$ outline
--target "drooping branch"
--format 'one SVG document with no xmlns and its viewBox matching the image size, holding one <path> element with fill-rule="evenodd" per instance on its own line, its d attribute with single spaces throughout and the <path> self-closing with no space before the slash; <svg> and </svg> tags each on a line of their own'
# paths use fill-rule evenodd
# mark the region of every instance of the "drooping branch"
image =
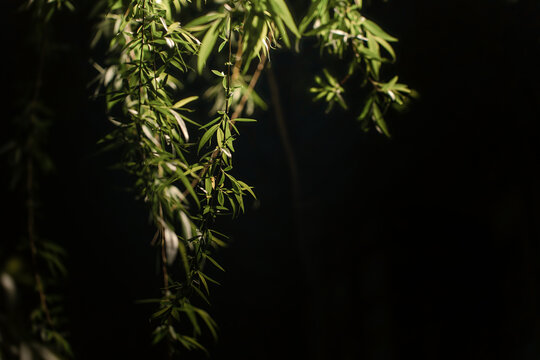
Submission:
<svg viewBox="0 0 540 360">
<path fill-rule="evenodd" d="M 235 60 L 232 77 L 232 82 L 234 83 L 240 75 L 240 71 L 243 57 L 242 58 L 243 52 L 242 39 L 242 35 L 240 35 L 238 41 L 237 40 L 238 45 L 236 54 L 235 55 Z"/>
<path fill-rule="evenodd" d="M 261 74 L 265 66 L 267 57 L 265 53 L 263 52 L 260 59 L 259 63 L 250 81 L 248 88 L 244 94 L 241 100 L 235 109 L 234 113 L 231 115 L 231 120 L 234 125 L 234 120 L 240 116 L 250 95 L 258 81 Z"/>
<path fill-rule="evenodd" d="M 231 126 L 235 124 L 235 120 L 240 116 L 250 95 L 257 83 L 263 70 L 264 70 L 267 58 L 264 52 L 261 56 L 259 63 L 250 81 L 248 88 L 230 118 Z M 192 181 L 190 185 L 193 190 L 203 178 L 215 159 L 216 159 L 220 152 L 220 148 L 216 148 L 211 154 L 209 159 L 202 169 L 198 174 Z M 187 188 L 183 193 L 183 198 L 187 198 L 189 191 Z"/>
</svg>

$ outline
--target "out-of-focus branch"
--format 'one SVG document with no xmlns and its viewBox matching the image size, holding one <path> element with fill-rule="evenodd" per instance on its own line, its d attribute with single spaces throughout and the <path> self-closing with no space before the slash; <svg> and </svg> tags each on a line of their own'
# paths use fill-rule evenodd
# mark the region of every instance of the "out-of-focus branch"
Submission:
<svg viewBox="0 0 540 360">
<path fill-rule="evenodd" d="M 299 206 L 300 197 L 299 193 L 300 189 L 299 177 L 299 173 L 295 155 L 288 133 L 279 93 L 279 88 L 272 67 L 269 67 L 267 71 L 267 75 L 270 91 L 271 99 L 273 106 L 276 121 L 281 140 L 286 156 L 291 178 L 293 205 L 295 209 Z"/>
</svg>

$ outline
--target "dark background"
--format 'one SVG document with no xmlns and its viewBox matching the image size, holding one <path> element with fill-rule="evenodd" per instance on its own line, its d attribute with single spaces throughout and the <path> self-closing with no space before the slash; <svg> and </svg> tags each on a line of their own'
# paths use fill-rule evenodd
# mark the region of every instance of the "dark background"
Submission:
<svg viewBox="0 0 540 360">
<path fill-rule="evenodd" d="M 538 274 L 539 239 L 538 114 L 538 44 L 539 4 L 535 1 L 474 0 L 470 1 L 377 1 L 364 12 L 400 39 L 396 69 L 401 79 L 421 94 L 407 113 L 388 116 L 392 139 L 373 132 L 365 134 L 350 113 L 337 110 L 325 116 L 323 103 L 313 103 L 307 91 L 321 64 L 316 50 L 307 44 L 300 54 L 274 53 L 272 64 L 300 174 L 300 188 L 294 193 L 286 157 L 272 110 L 260 114 L 257 126 L 246 127 L 238 145 L 235 174 L 255 187 L 260 201 L 251 203 L 244 216 L 224 224 L 224 230 L 232 235 L 231 245 L 217 256 L 228 272 L 213 274 L 223 285 L 212 290 L 212 312 L 220 327 L 219 343 L 208 346 L 214 359 L 539 359 Z M 160 351 L 150 345 L 151 327 L 147 320 L 153 307 L 135 304 L 135 300 L 156 296 L 158 278 L 145 206 L 126 191 L 132 179 L 109 167 L 119 160 L 114 153 L 98 154 L 97 140 L 109 131 L 101 101 L 89 101 L 87 84 L 96 74 L 87 59 L 96 55 L 88 49 L 93 21 L 88 19 L 88 1 L 74 14 L 60 16 L 53 34 L 63 45 L 46 66 L 44 100 L 56 111 L 48 146 L 56 171 L 40 182 L 41 205 L 40 232 L 64 245 L 69 253 L 66 314 L 70 320 L 71 340 L 77 359 L 154 359 Z M 10 89 L 20 89 L 20 81 L 36 64 L 16 36 L 26 30 L 23 15 L 12 15 L 4 53 L 9 65 L 4 70 Z M 6 242 L 19 238 L 24 230 L 23 205 L 19 194 L 8 190 L 9 170 L 2 162 L 2 206 L 6 211 L 1 224 Z M 11 138 L 9 117 L 3 119 L 2 141 Z M 362 104 L 353 85 L 346 99 L 353 104 Z M 266 77 L 257 88 L 270 103 Z M 19 92 L 12 90 L 7 98 L 13 112 Z M 304 2 L 295 2 L 295 14 L 304 13 Z"/>
</svg>

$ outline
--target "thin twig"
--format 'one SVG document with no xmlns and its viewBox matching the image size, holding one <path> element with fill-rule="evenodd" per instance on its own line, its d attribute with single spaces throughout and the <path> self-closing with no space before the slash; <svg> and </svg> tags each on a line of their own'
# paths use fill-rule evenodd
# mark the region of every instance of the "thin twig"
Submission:
<svg viewBox="0 0 540 360">
<path fill-rule="evenodd" d="M 232 47 L 231 36 L 232 32 L 231 25 L 231 18 L 229 13 L 228 46 L 228 52 L 227 73 L 227 83 L 225 107 L 225 112 L 228 116 L 229 110 L 229 101 L 231 94 L 231 69 L 232 51 Z"/>
<path fill-rule="evenodd" d="M 162 245 L 161 252 L 162 262 L 162 266 L 163 280 L 165 293 L 167 294 L 169 290 L 168 289 L 168 277 L 167 262 L 167 258 L 165 248 L 165 241 L 163 235 L 162 236 Z"/>
<path fill-rule="evenodd" d="M 233 70 L 232 79 L 233 84 L 238 78 L 240 74 L 240 72 L 243 56 L 242 58 L 243 52 L 242 39 L 242 35 L 240 35 L 238 40 L 237 42 L 238 46 L 237 51 L 235 55 L 235 61 Z"/>
<path fill-rule="evenodd" d="M 264 69 L 267 57 L 264 52 L 260 59 L 259 63 L 255 72 L 250 81 L 248 88 L 245 93 L 240 102 L 235 109 L 234 113 L 230 117 L 231 124 L 234 125 L 235 119 L 239 117 L 243 110 L 251 92 L 259 79 L 263 69 Z M 196 178 L 193 179 L 190 185 L 193 189 L 201 181 L 215 159 L 220 153 L 220 149 L 216 148 L 212 153 L 208 162 L 204 167 L 199 173 Z M 183 198 L 187 198 L 189 191 L 187 188 L 183 193 Z"/>
<path fill-rule="evenodd" d="M 349 73 L 340 81 L 340 85 L 344 85 L 348 80 L 351 76 L 351 73 Z"/>
<path fill-rule="evenodd" d="M 240 102 L 235 109 L 234 113 L 231 117 L 231 121 L 234 125 L 234 120 L 240 116 L 250 95 L 254 88 L 265 66 L 266 60 L 267 58 L 265 53 L 263 52 L 256 70 L 252 77 L 250 82 L 248 88 L 244 94 Z"/>
<path fill-rule="evenodd" d="M 167 257 L 165 248 L 166 244 L 165 239 L 165 234 L 162 223 L 161 225 L 160 223 L 161 242 L 161 246 L 162 268 L 163 278 L 165 293 L 167 294 L 169 290 L 168 289 L 168 285 L 169 279 L 167 267 Z M 159 210 L 161 219 L 163 219 L 163 209 L 161 204 L 160 203 Z"/>
<path fill-rule="evenodd" d="M 138 113 L 141 118 L 141 110 L 143 94 L 143 81 L 142 77 L 143 69 L 144 45 L 144 35 L 145 19 L 145 15 L 146 9 L 145 11 L 146 0 L 143 0 L 141 9 L 142 11 L 141 37 L 141 50 L 139 62 L 139 96 Z M 140 123 L 141 122 L 137 122 L 137 129 L 139 132 Z"/>
</svg>

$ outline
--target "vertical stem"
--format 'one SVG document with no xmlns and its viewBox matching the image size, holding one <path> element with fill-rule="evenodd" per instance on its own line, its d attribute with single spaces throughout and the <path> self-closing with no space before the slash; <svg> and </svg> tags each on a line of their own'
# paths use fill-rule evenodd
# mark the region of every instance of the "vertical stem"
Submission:
<svg viewBox="0 0 540 360">
<path fill-rule="evenodd" d="M 267 59 L 266 54 L 263 53 L 260 60 L 256 70 L 251 79 L 248 88 L 244 94 L 240 102 L 235 109 L 234 113 L 230 117 L 231 124 L 235 124 L 235 119 L 239 117 L 243 110 L 251 92 L 255 86 L 265 66 L 266 60 Z M 219 154 L 219 149 L 215 149 L 210 156 L 210 160 L 205 166 L 199 173 L 197 177 L 193 179 L 191 183 L 191 187 L 194 188 L 201 181 L 211 165 L 213 161 Z M 185 199 L 189 194 L 187 188 L 183 193 Z"/>
<path fill-rule="evenodd" d="M 167 267 L 167 259 L 165 246 L 166 246 L 164 231 L 162 224 L 161 227 L 160 231 L 161 233 L 161 243 L 162 247 L 161 248 L 162 266 L 163 280 L 164 284 L 165 294 L 169 293 L 168 287 L 168 283 L 169 279 Z M 160 203 L 159 210 L 161 219 L 163 219 L 163 209 L 161 204 Z"/>
<path fill-rule="evenodd" d="M 248 86 L 248 88 L 244 94 L 240 102 L 235 109 L 234 113 L 231 117 L 231 120 L 234 124 L 234 120 L 240 116 L 246 104 L 248 99 L 256 84 L 261 74 L 264 69 L 267 58 L 266 54 L 263 52 L 260 58 L 260 60 Z"/>
<path fill-rule="evenodd" d="M 146 0 L 143 0 L 141 9 L 142 13 L 142 22 L 140 30 L 141 34 L 141 48 L 139 62 L 139 98 L 138 111 L 139 119 L 141 119 L 141 110 L 143 95 L 143 73 L 142 75 L 143 70 L 144 50 L 144 42 L 145 20 L 146 4 Z M 139 120 L 137 123 L 137 131 L 140 133 L 139 129 L 141 125 Z"/>
<path fill-rule="evenodd" d="M 242 35 L 239 35 L 237 42 L 238 47 L 235 56 L 235 61 L 233 70 L 232 74 L 232 78 L 231 81 L 233 82 L 237 79 L 240 74 L 240 70 L 242 63 L 243 48 L 242 45 Z"/>
<path fill-rule="evenodd" d="M 231 37 L 232 29 L 231 16 L 229 12 L 229 14 L 228 45 L 228 50 L 229 52 L 228 56 L 227 71 L 227 92 L 226 97 L 225 112 L 228 117 L 229 111 L 229 101 L 231 94 L 231 72 L 232 50 L 232 46 Z"/>
<path fill-rule="evenodd" d="M 168 293 L 168 278 L 169 280 L 168 274 L 167 265 L 167 260 L 165 248 L 165 241 L 163 235 L 162 236 L 162 248 L 161 248 L 162 266 L 163 278 L 165 293 Z"/>
</svg>

